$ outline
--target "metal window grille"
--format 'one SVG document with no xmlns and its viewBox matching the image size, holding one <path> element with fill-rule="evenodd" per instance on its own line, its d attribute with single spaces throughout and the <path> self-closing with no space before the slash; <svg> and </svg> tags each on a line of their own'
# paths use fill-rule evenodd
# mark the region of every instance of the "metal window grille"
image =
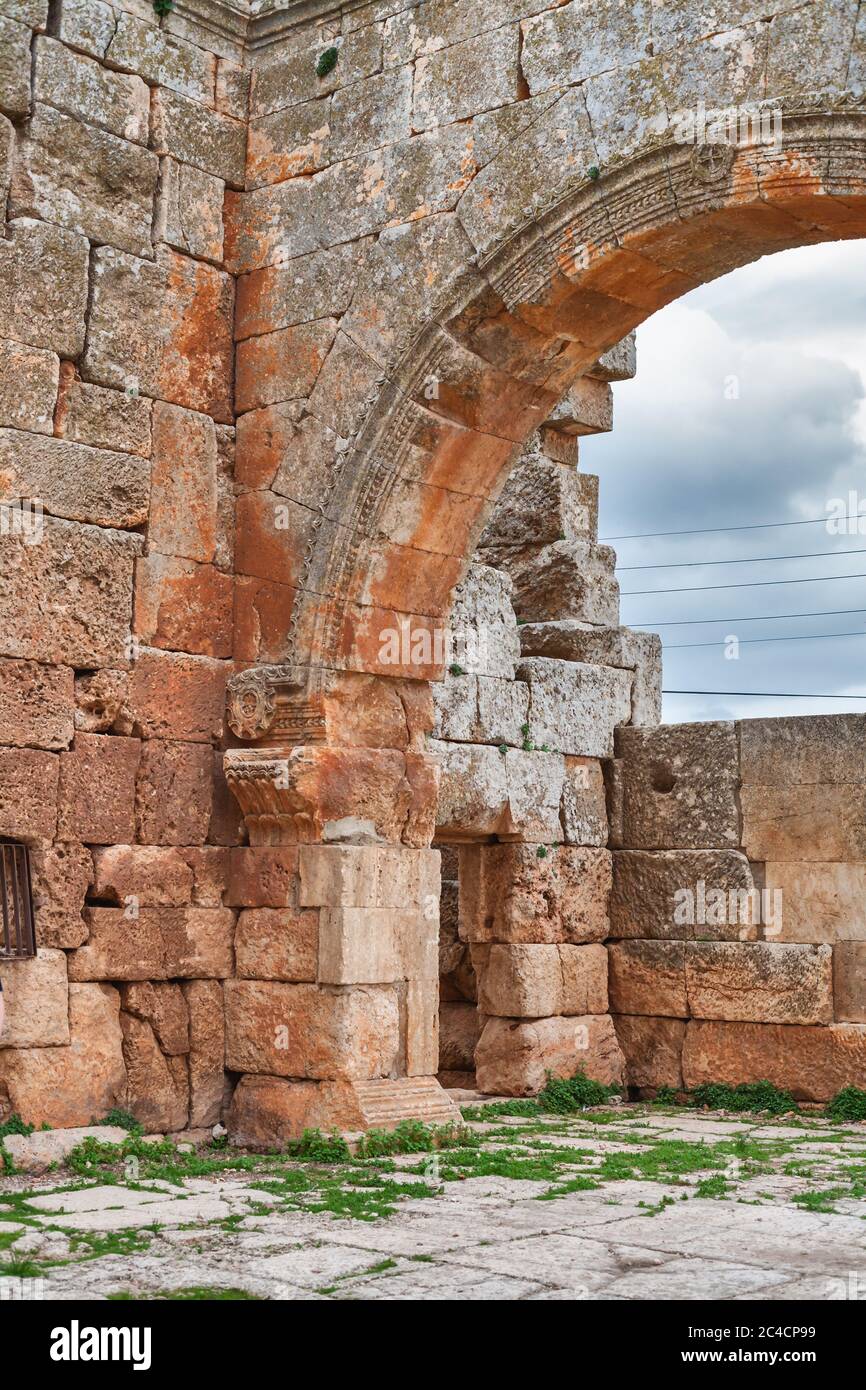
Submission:
<svg viewBox="0 0 866 1390">
<path fill-rule="evenodd" d="M 9 840 L 0 840 L 0 906 L 2 913 L 0 920 L 0 959 L 15 959 L 33 957 L 36 953 L 31 887 L 29 854 L 26 846 Z"/>
</svg>

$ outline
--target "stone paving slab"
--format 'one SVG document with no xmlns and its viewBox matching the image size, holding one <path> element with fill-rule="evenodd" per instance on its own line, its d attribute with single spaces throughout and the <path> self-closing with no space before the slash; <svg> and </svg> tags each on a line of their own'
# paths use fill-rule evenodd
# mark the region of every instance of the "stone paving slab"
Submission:
<svg viewBox="0 0 866 1390">
<path fill-rule="evenodd" d="M 221 1290 L 272 1301 L 725 1300 L 866 1299 L 866 1200 L 851 1149 L 866 1148 L 866 1131 L 767 1124 L 688 1113 L 617 1112 L 604 1127 L 584 1115 L 509 1125 L 514 1142 L 483 1141 L 479 1147 L 341 1164 L 271 1159 L 260 1170 L 230 1171 L 231 1157 L 215 1158 L 210 1173 L 203 1153 L 189 1178 L 155 1165 L 137 1184 L 126 1185 L 120 1158 L 111 1179 L 0 1177 L 0 1232 L 13 1256 L 39 1263 L 48 1299 L 102 1299 L 121 1293 L 148 1300 L 187 1290 Z M 806 1175 L 783 1171 L 803 1155 L 809 1144 Z M 568 1162 L 568 1149 L 592 1151 L 584 1164 Z M 423 1183 L 430 1195 L 402 1194 L 401 1187 Z M 382 1209 L 363 1204 L 382 1185 Z M 474 1165 L 496 1168 L 495 1172 L 473 1173 Z M 620 1177 L 624 1161 L 636 1176 Z"/>
</svg>

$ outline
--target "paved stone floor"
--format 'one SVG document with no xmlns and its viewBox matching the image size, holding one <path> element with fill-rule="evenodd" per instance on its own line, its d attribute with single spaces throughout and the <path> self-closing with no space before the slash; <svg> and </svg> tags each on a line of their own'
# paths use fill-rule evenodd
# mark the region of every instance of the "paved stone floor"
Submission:
<svg viewBox="0 0 866 1390">
<path fill-rule="evenodd" d="M 106 1147 L 73 1155 L 72 1168 L 36 1178 L 0 1178 L 0 1278 L 41 1279 L 45 1299 L 254 1297 L 259 1299 L 778 1300 L 866 1298 L 866 1124 L 837 1127 L 809 1117 L 784 1122 L 625 1106 L 571 1117 L 497 1115 L 470 1123 L 456 1145 L 436 1152 L 325 1161 L 327 1150 L 301 1161 L 212 1150 L 178 1154 L 169 1143 L 153 1148 L 134 1142 L 127 1153 Z"/>
</svg>

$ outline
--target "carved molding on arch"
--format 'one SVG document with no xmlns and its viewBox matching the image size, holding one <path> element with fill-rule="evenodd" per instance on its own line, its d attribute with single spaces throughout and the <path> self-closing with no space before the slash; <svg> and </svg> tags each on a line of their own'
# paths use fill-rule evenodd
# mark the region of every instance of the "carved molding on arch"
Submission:
<svg viewBox="0 0 866 1390">
<path fill-rule="evenodd" d="M 274 738 L 278 726 L 304 735 L 298 742 L 314 741 L 322 727 L 320 668 L 342 668 L 346 662 L 340 646 L 345 608 L 359 597 L 372 542 L 383 535 L 380 523 L 424 408 L 423 387 L 455 346 L 480 356 L 460 338 L 472 324 L 472 304 L 492 292 L 508 310 L 542 301 L 557 278 L 578 282 L 586 266 L 575 250 L 585 247 L 590 263 L 642 232 L 736 206 L 761 199 L 761 180 L 771 180 L 775 193 L 789 184 L 812 194 L 817 172 L 825 192 L 866 194 L 866 109 L 848 94 L 837 98 L 799 97 L 783 104 L 782 146 L 737 146 L 734 158 L 661 139 L 605 171 L 599 181 L 582 176 L 554 190 L 544 205 L 520 210 L 518 230 L 508 229 L 490 251 L 456 275 L 420 322 L 399 340 L 387 367 L 370 392 L 361 424 L 320 512 L 340 528 L 316 526 L 307 550 L 285 666 L 258 668 L 270 673 L 258 683 L 254 672 L 243 672 L 231 685 L 233 729 L 259 728 L 261 733 L 238 736 Z M 272 710 L 269 694 L 258 694 L 261 685 L 274 690 Z M 244 724 L 242 704 L 251 714 Z"/>
</svg>

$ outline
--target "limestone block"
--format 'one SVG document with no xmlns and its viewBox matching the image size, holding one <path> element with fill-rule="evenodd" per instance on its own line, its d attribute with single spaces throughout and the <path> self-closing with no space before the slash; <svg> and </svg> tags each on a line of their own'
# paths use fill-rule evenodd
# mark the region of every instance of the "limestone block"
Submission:
<svg viewBox="0 0 866 1390">
<path fill-rule="evenodd" d="M 737 803 L 738 755 L 734 725 L 728 722 L 665 726 L 657 729 L 619 729 L 616 740 L 617 757 L 621 760 L 622 794 L 622 833 L 626 847 L 648 849 L 718 849 L 739 847 L 739 816 Z M 751 853 L 747 844 L 746 853 L 752 861 L 766 856 Z"/>
<path fill-rule="evenodd" d="M 740 722 L 741 772 L 743 783 L 764 786 L 783 786 L 791 784 L 848 784 L 866 782 L 866 715 L 845 714 L 746 720 Z"/>
<path fill-rule="evenodd" d="M 12 748 L 0 747 L 0 835 L 26 841 L 51 841 L 54 837 L 57 821 L 59 759 L 50 752 L 25 748 Z"/>
<path fill-rule="evenodd" d="M 462 582 L 456 586 L 451 616 L 451 629 L 455 660 L 477 675 L 495 676 L 513 679 L 520 650 L 519 632 L 511 602 L 512 584 L 507 574 L 484 565 L 473 564 Z"/>
<path fill-rule="evenodd" d="M 63 951 L 40 948 L 33 959 L 0 961 L 0 972 L 6 1013 L 0 1048 L 37 1048 L 69 1045 L 70 1039 L 66 957 Z"/>
<path fill-rule="evenodd" d="M 135 723 L 128 705 L 128 671 L 104 668 L 75 678 L 75 728 L 87 732 L 110 732 L 127 735 L 133 731 Z"/>
<path fill-rule="evenodd" d="M 63 5 L 57 32 L 62 42 L 84 51 L 94 57 L 103 58 L 114 35 L 117 21 L 114 9 L 102 0 L 67 0 Z"/>
<path fill-rule="evenodd" d="M 190 1045 L 189 1030 L 189 1011 L 181 986 L 174 983 L 139 982 L 121 985 L 121 1007 L 124 1012 L 144 1021 L 150 1025 L 162 1052 L 168 1055 L 183 1055 L 189 1052 Z"/>
<path fill-rule="evenodd" d="M 50 349 L 64 357 L 77 358 L 83 350 L 88 286 L 88 242 L 69 230 L 21 217 L 7 225 L 7 237 L 0 242 L 0 318 L 4 335 L 35 346 Z M 45 265 L 51 265 L 52 275 L 44 275 Z"/>
<path fill-rule="evenodd" d="M 68 1046 L 26 1049 L 0 1048 L 0 1080 L 7 1088 L 12 1111 L 18 1113 L 26 1123 L 63 1128 L 85 1125 L 105 1116 L 112 1108 L 126 1106 L 127 1080 L 122 1051 L 119 1018 L 119 996 L 116 990 L 104 984 L 69 984 L 69 1022 L 71 1041 Z"/>
<path fill-rule="evenodd" d="M 38 37 L 35 44 L 35 95 L 37 103 L 43 102 L 78 120 L 97 127 L 124 140 L 146 145 L 148 141 L 150 93 L 141 78 L 109 71 L 91 58 L 75 52 L 50 37 Z"/>
<path fill-rule="evenodd" d="M 338 329 L 310 395 L 309 408 L 329 428 L 343 439 L 354 437 L 362 424 L 371 394 L 381 385 L 382 367 L 344 331 Z M 435 496 L 437 504 L 421 515 L 411 506 L 404 508 L 404 493 L 413 491 L 415 485 L 397 480 L 382 508 L 381 521 L 384 533 L 403 544 L 403 534 L 408 533 L 406 544 L 428 547 L 429 551 L 450 554 L 454 553 L 441 538 L 444 530 L 447 535 L 453 515 L 455 529 L 450 531 L 452 542 L 471 535 L 471 522 L 482 504 L 467 496 L 456 497 L 444 491 Z M 425 499 L 431 496 L 424 487 L 417 491 Z"/>
<path fill-rule="evenodd" d="M 466 673 L 448 676 L 444 681 L 433 683 L 432 689 L 435 717 L 433 733 L 437 739 L 472 742 L 478 723 L 478 676 Z"/>
<path fill-rule="evenodd" d="M 565 434 L 579 436 L 611 431 L 613 427 L 613 401 L 611 388 L 608 383 L 585 375 L 577 379 L 562 400 L 553 410 L 547 420 Z"/>
<path fill-rule="evenodd" d="M 677 941 L 627 940 L 614 942 L 608 949 L 610 1004 L 613 1013 L 647 1015 L 687 1018 L 690 1012 L 687 995 L 685 963 L 686 943 Z"/>
<path fill-rule="evenodd" d="M 407 1077 L 433 1077 L 438 1070 L 439 1060 L 439 995 L 438 980 L 435 976 L 424 978 L 412 978 L 406 982 L 403 1010 L 405 1018 L 404 1031 L 405 1069 Z"/>
<path fill-rule="evenodd" d="M 857 1023 L 866 1023 L 866 941 L 840 941 L 833 947 L 833 991 L 835 1021 L 847 1021 Z"/>
<path fill-rule="evenodd" d="M 233 579 L 212 566 L 154 553 L 141 559 L 136 568 L 135 630 L 138 637 L 150 646 L 219 658 L 230 657 L 232 643 Z"/>
<path fill-rule="evenodd" d="M 180 851 L 155 845 L 112 844 L 93 850 L 93 896 L 102 902 L 125 906 L 128 900 L 136 900 L 139 906 L 149 907 L 153 906 L 184 907 L 192 901 L 193 873 Z"/>
<path fill-rule="evenodd" d="M 384 985 L 328 991 L 316 985 L 228 980 L 225 986 L 226 1020 L 226 1064 L 229 1070 L 308 1079 L 345 1078 L 366 1079 L 394 1072 L 400 1048 L 400 1018 L 396 991 Z"/>
<path fill-rule="evenodd" d="M 538 657 L 521 662 L 517 675 L 529 684 L 530 701 L 529 718 L 532 739 L 538 745 L 548 745 L 550 749 L 573 755 L 600 758 L 612 756 L 614 728 L 628 721 L 631 712 L 630 679 L 626 672 L 611 668 Z"/>
<path fill-rule="evenodd" d="M 225 1077 L 225 1027 L 223 989 L 220 982 L 211 980 L 193 980 L 182 986 L 189 1013 L 190 1025 L 189 1081 L 190 1125 L 209 1127 L 221 1120 Z"/>
<path fill-rule="evenodd" d="M 59 361 L 54 353 L 0 338 L 0 425 L 41 434 L 51 434 L 53 430 L 53 416 L 59 381 Z"/>
<path fill-rule="evenodd" d="M 173 158 L 163 158 L 160 164 L 160 186 L 155 225 L 155 238 L 188 255 L 218 262 L 222 260 L 224 239 L 223 212 L 225 185 L 221 179 L 190 165 L 179 163 Z"/>
<path fill-rule="evenodd" d="M 250 114 L 260 115 L 334 92 L 339 88 L 358 83 L 381 69 L 382 33 L 379 24 L 368 24 L 356 32 L 339 35 L 325 44 L 317 33 L 287 49 L 282 46 L 275 60 L 255 69 L 253 81 Z M 338 61 L 329 73 L 320 78 L 316 71 L 317 61 L 324 47 L 337 47 Z"/>
<path fill-rule="evenodd" d="M 409 136 L 413 125 L 417 130 L 441 122 L 423 121 L 412 119 L 413 74 L 410 68 L 403 67 L 390 70 L 337 91 L 331 100 L 328 122 L 330 133 L 328 162 L 341 160 L 349 156 L 370 152 Z M 421 78 L 415 73 L 416 102 Z"/>
<path fill-rule="evenodd" d="M 477 719 L 473 727 L 472 736 L 474 741 L 495 744 L 503 743 L 521 745 L 525 739 L 524 728 L 528 726 L 529 706 L 529 691 L 525 683 L 487 676 L 477 676 Z M 444 733 L 443 737 L 452 737 Z"/>
<path fill-rule="evenodd" d="M 559 807 L 564 775 L 563 759 L 558 755 L 481 745 L 431 741 L 430 748 L 441 763 L 441 783 L 437 814 L 437 833 L 444 838 L 465 838 L 492 834 L 539 843 L 560 839 Z"/>
<path fill-rule="evenodd" d="M 496 156 L 475 177 L 460 201 L 460 216 L 475 246 L 481 251 L 491 248 L 502 235 L 502 229 L 515 219 L 515 209 L 537 203 L 539 196 L 539 170 L 544 170 L 543 186 L 547 189 L 557 186 L 576 170 L 588 170 L 598 157 L 582 91 L 574 88 L 552 103 L 545 101 L 525 130 L 521 139 L 506 140 Z M 640 316 L 636 315 L 623 323 L 620 333 L 632 328 Z"/>
<path fill-rule="evenodd" d="M 4 1140 L 4 1148 L 12 1160 L 15 1174 L 43 1174 L 55 1171 L 64 1165 L 70 1153 L 88 1139 L 110 1144 L 123 1144 L 128 1138 L 128 1131 L 122 1127 L 102 1124 L 98 1126 L 84 1126 L 61 1130 L 35 1131 L 29 1135 L 17 1134 L 7 1135 Z"/>
<path fill-rule="evenodd" d="M 15 128 L 5 116 L 0 115 L 0 194 L 5 206 L 12 177 L 13 163 L 15 151 L 16 133 Z"/>
<path fill-rule="evenodd" d="M 135 817 L 136 837 L 145 844 L 180 845 L 203 844 L 207 837 L 212 807 L 212 752 L 205 744 L 185 743 L 155 739 L 144 742 L 135 791 Z"/>
<path fill-rule="evenodd" d="M 618 938 L 751 941 L 757 938 L 762 915 L 761 904 L 753 897 L 756 887 L 751 867 L 745 856 L 733 850 L 621 851 L 613 854 L 613 891 L 611 897 L 611 935 Z"/>
<path fill-rule="evenodd" d="M 150 463 L 140 456 L 99 449 L 17 430 L 0 430 L 0 474 L 6 496 L 40 498 L 46 512 L 67 519 L 106 527 L 129 528 L 142 525 L 147 519 L 150 487 Z"/>
<path fill-rule="evenodd" d="M 129 681 L 128 699 L 135 721 L 145 739 L 161 738 L 206 743 L 221 737 L 223 729 L 227 672 L 225 663 L 202 656 L 139 647 Z"/>
<path fill-rule="evenodd" d="M 475 1050 L 481 1031 L 481 1021 L 476 1004 L 465 1002 L 442 1002 L 439 1011 L 439 1071 L 475 1071 Z"/>
<path fill-rule="evenodd" d="M 772 861 L 764 865 L 764 883 L 771 900 L 780 892 L 782 904 L 781 930 L 775 936 L 775 940 L 811 943 L 830 943 L 866 940 L 866 924 L 862 906 L 866 898 L 866 865 L 854 863 L 799 863 Z"/>
<path fill-rule="evenodd" d="M 170 90 L 157 89 L 153 95 L 151 145 L 158 154 L 170 156 L 181 163 L 201 170 L 236 188 L 243 187 L 246 152 L 246 129 L 244 123 L 209 109 L 197 101 Z"/>
<path fill-rule="evenodd" d="M 737 1021 L 795 1024 L 828 1023 L 834 1018 L 831 947 L 773 943 L 695 942 L 685 944 L 685 979 L 690 1015 L 700 1018 L 721 1018 Z"/>
<path fill-rule="evenodd" d="M 532 94 L 553 87 L 580 82 L 596 73 L 625 66 L 643 57 L 651 38 L 650 15 L 640 7 L 622 7 L 613 0 L 602 0 L 596 7 L 589 9 L 577 1 L 528 19 L 522 24 L 524 40 L 522 66 Z"/>
<path fill-rule="evenodd" d="M 93 293 L 87 349 L 82 369 L 88 378 L 106 387 L 129 388 L 210 416 L 225 424 L 232 419 L 230 388 L 232 368 L 232 279 L 211 266 L 175 254 L 167 248 L 157 248 L 156 262 L 144 261 L 108 246 L 93 252 Z M 130 321 L 139 325 L 137 334 L 129 334 Z"/>
<path fill-rule="evenodd" d="M 341 907 L 321 909 L 318 935 L 318 981 L 333 985 L 358 984 L 386 984 L 409 978 L 438 980 L 438 914 L 415 909 L 395 909 Z"/>
<path fill-rule="evenodd" d="M 437 850 L 347 845 L 303 845 L 296 853 L 299 882 L 299 905 L 306 906 L 398 909 L 416 906 L 431 912 L 438 901 L 440 882 L 440 858 Z M 263 856 L 282 852 L 261 850 L 254 853 Z M 242 855 L 245 851 L 233 851 L 233 855 Z M 263 878 L 267 870 L 258 869 Z"/>
<path fill-rule="evenodd" d="M 319 939 L 319 914 L 314 910 L 276 908 L 252 908 L 239 912 L 235 938 L 236 973 L 239 978 L 295 982 L 314 982 L 318 977 Z"/>
<path fill-rule="evenodd" d="M 624 1055 L 626 1067 L 625 1079 L 628 1086 L 657 1088 L 665 1086 L 678 1090 L 683 1088 L 682 1065 L 682 1052 L 687 1024 L 684 1020 L 672 1018 L 646 1017 L 634 1015 L 613 1015 L 613 1021 L 618 1041 Z"/>
<path fill-rule="evenodd" d="M 493 944 L 472 946 L 472 961 L 478 980 L 478 1009 L 482 1015 L 537 1018 L 552 1015 L 605 1014 L 608 1006 L 607 983 L 607 953 L 603 945 L 576 946 L 547 944 L 512 945 Z"/>
<path fill-rule="evenodd" d="M 233 973 L 234 914 L 230 910 L 217 908 L 139 908 L 120 908 L 87 908 L 86 915 L 90 930 L 87 944 L 69 954 L 70 980 L 114 979 L 127 981 L 206 978 L 225 978 Z"/>
<path fill-rule="evenodd" d="M 153 471 L 151 509 L 148 533 L 149 549 L 202 562 L 213 561 L 216 543 L 218 454 L 214 424 L 207 416 L 157 401 L 153 413 Z"/>
<path fill-rule="evenodd" d="M 0 744 L 37 746 L 47 749 L 67 748 L 72 741 L 74 708 L 73 673 L 68 668 L 42 665 L 30 661 L 0 660 Z"/>
<path fill-rule="evenodd" d="M 330 123 L 330 101 L 326 98 L 319 98 L 288 107 L 252 120 L 249 127 L 246 170 L 248 188 L 253 189 L 293 177 L 315 173 L 331 162 Z"/>
<path fill-rule="evenodd" d="M 356 244 L 363 248 L 350 308 L 342 322 L 343 330 L 373 359 L 384 367 L 399 347 L 401 335 L 433 310 L 435 297 L 443 292 L 456 262 L 466 263 L 473 251 L 458 216 L 450 211 L 384 227 L 374 241 Z M 442 457 L 439 468 L 425 468 L 424 450 L 430 439 L 427 429 L 452 434 L 454 426 L 430 424 L 437 418 L 419 406 L 413 414 L 418 426 L 412 432 L 400 471 L 403 476 L 462 487 L 455 472 L 456 455 Z M 473 477 L 472 489 L 480 494 L 496 480 L 491 474 L 490 454 L 504 459 L 514 448 L 501 439 L 467 433 L 463 439 L 472 454 L 461 457 L 459 467 L 463 478 Z"/>
<path fill-rule="evenodd" d="M 2 645 L 7 655 L 86 668 L 127 658 L 133 560 L 141 548 L 141 538 L 99 528 L 86 527 L 44 517 L 40 544 L 30 544 L 25 537 L 7 537 L 3 543 L 7 562 L 0 573 L 0 623 Z"/>
<path fill-rule="evenodd" d="M 661 717 L 662 657 L 661 641 L 656 634 L 640 632 L 620 627 L 590 627 L 573 619 L 522 624 L 520 630 L 522 656 L 537 656 L 620 668 L 633 672 L 631 700 L 631 723 L 635 725 L 657 725 Z"/>
<path fill-rule="evenodd" d="M 371 243 L 364 241 L 317 251 L 292 258 L 288 263 L 264 267 L 238 279 L 235 332 L 237 340 L 293 326 L 306 321 L 324 319 L 330 314 L 341 314 L 347 310 L 356 291 L 358 272 Z M 266 427 L 269 433 L 283 421 L 297 428 L 287 430 L 288 436 L 312 437 L 316 442 L 322 439 L 322 427 L 320 422 L 284 404 L 267 409 L 260 421 L 245 420 L 237 422 L 239 428 L 254 428 L 259 436 Z M 285 466 L 295 487 L 310 484 L 300 459 L 285 458 L 279 448 L 270 461 L 274 469 Z M 293 488 L 274 487 L 301 502 L 306 499 Z M 269 486 L 275 477 L 272 471 L 257 482 Z M 252 478 L 244 476 L 240 480 L 256 486 Z M 289 108 L 287 115 L 304 108 Z M 258 447 L 268 447 L 262 438 Z M 331 441 L 331 466 L 334 461 Z M 326 460 L 316 460 L 322 467 Z"/>
<path fill-rule="evenodd" d="M 463 119 L 489 109 L 506 105 L 521 96 L 520 41 L 519 27 L 515 24 L 497 29 L 418 57 L 415 66 L 414 94 L 412 119 L 415 129 L 427 129 Z"/>
<path fill-rule="evenodd" d="M 106 54 L 112 66 L 137 73 L 151 85 L 169 89 L 206 105 L 213 101 L 217 58 L 201 48 L 172 37 L 153 24 L 135 15 L 121 12 L 117 17 L 116 30 Z"/>
<path fill-rule="evenodd" d="M 208 845 L 200 847 L 185 847 L 179 851 L 193 874 L 192 900 L 197 906 L 222 906 L 229 878 L 229 848 L 223 845 Z"/>
<path fill-rule="evenodd" d="M 631 332 L 606 352 L 602 354 L 598 360 L 590 369 L 588 375 L 604 381 L 621 381 L 633 378 L 637 372 L 635 332 Z"/>
<path fill-rule="evenodd" d="M 470 744 L 453 744 L 431 741 L 430 748 L 440 759 L 441 767 L 440 795 L 437 807 L 437 832 L 440 836 L 469 835 L 492 835 L 497 833 L 507 813 L 508 794 L 504 756 L 495 747 Z"/>
<path fill-rule="evenodd" d="M 576 944 L 603 940 L 608 934 L 608 903 L 611 881 L 610 855 L 606 850 L 560 846 L 540 858 L 535 845 L 503 844 L 465 847 L 460 849 L 460 936 L 472 942 Z"/>
<path fill-rule="evenodd" d="M 32 35 L 30 29 L 12 18 L 0 17 L 0 108 L 12 117 L 21 117 L 28 113 L 30 105 L 30 44 Z"/>
<path fill-rule="evenodd" d="M 743 847 L 751 860 L 800 860 L 810 862 L 866 860 L 866 782 L 769 786 L 751 783 L 743 786 L 741 796 L 743 823 Z"/>
<path fill-rule="evenodd" d="M 560 808 L 560 815 L 565 843 L 569 845 L 604 846 L 608 844 L 608 823 L 604 777 L 600 761 L 592 759 L 568 756 L 564 760 L 564 775 Z"/>
<path fill-rule="evenodd" d="M 315 384 L 336 335 L 337 320 L 327 317 L 314 322 L 304 323 L 246 340 L 238 345 L 236 367 L 236 402 L 238 411 L 242 412 L 309 396 Z"/>
<path fill-rule="evenodd" d="M 564 539 L 540 547 L 532 547 L 501 555 L 501 560 L 513 580 L 513 608 L 520 619 L 529 622 L 549 621 L 568 617 L 589 623 L 615 626 L 619 619 L 619 586 L 614 573 L 616 558 L 611 547 Z"/>
<path fill-rule="evenodd" d="M 706 1082 L 736 1085 L 760 1078 L 791 1091 L 795 1098 L 811 1101 L 826 1101 L 845 1085 L 862 1086 L 866 1068 L 866 1026 L 855 1024 L 838 1024 L 822 1027 L 730 1022 L 692 1021 L 687 1026 L 683 1057 L 683 1078 L 685 1087 L 690 1090 Z"/>
<path fill-rule="evenodd" d="M 158 159 L 143 148 L 47 107 L 39 104 L 27 130 L 13 176 L 10 200 L 13 215 L 45 219 L 97 242 L 109 244 L 137 256 L 152 257 L 151 226 L 158 171 Z"/>
<path fill-rule="evenodd" d="M 151 402 L 130 393 L 107 389 L 90 383 L 72 380 L 65 383 L 63 395 L 63 411 L 60 422 L 62 437 L 71 442 L 88 445 L 101 449 L 115 449 L 149 458 L 151 451 Z"/>
<path fill-rule="evenodd" d="M 481 551 L 489 553 L 494 566 L 501 547 L 523 548 L 529 545 L 547 545 L 563 539 L 593 542 L 597 539 L 598 515 L 598 478 L 551 460 L 535 450 L 524 449 L 496 503 L 480 542 Z M 519 633 L 523 655 L 565 655 L 565 653 L 527 650 L 524 644 L 525 630 L 522 626 Z"/>
<path fill-rule="evenodd" d="M 142 745 L 138 739 L 78 732 L 72 749 L 60 755 L 59 812 L 58 826 L 60 837 L 97 844 L 130 843 L 134 838 L 135 785 Z"/>
<path fill-rule="evenodd" d="M 297 904 L 298 859 L 299 851 L 297 846 L 263 847 L 244 847 L 232 847 L 229 852 L 229 877 L 225 900 L 227 905 L 238 907 L 280 907 L 293 906 Z M 319 847 L 332 854 L 341 852 L 335 847 Z"/>
<path fill-rule="evenodd" d="M 486 1022 L 476 1049 L 477 1088 L 483 1093 L 499 1095 L 530 1095 L 542 1089 L 549 1073 L 554 1077 L 572 1077 L 579 1069 L 591 1079 L 607 1084 L 622 1084 L 624 1061 L 609 1015 L 543 1019 L 531 1021 L 490 1018 Z"/>
<path fill-rule="evenodd" d="M 500 836 L 544 844 L 560 841 L 562 834 L 559 810 L 564 785 L 565 761 L 558 753 L 509 749 L 504 756 L 508 797 L 507 810 L 500 826 Z"/>
<path fill-rule="evenodd" d="M 48 0 L 0 0 L 0 13 L 28 26 L 33 30 L 44 31 L 48 17 Z"/>
<path fill-rule="evenodd" d="M 123 1055 L 128 1081 L 127 1105 L 131 1112 L 147 1132 L 166 1132 L 182 1129 L 187 1125 L 189 1110 L 188 1078 L 185 1058 L 165 1056 L 160 1049 L 154 1031 L 146 1021 L 121 1011 L 120 1020 L 123 1037 Z"/>
<path fill-rule="evenodd" d="M 305 1129 L 315 1128 L 327 1133 L 334 1129 L 346 1133 L 372 1128 L 392 1129 L 405 1119 L 421 1120 L 430 1125 L 459 1124 L 460 1112 L 433 1076 L 357 1081 L 338 1080 L 317 1082 L 285 1079 L 273 1076 L 242 1076 L 234 1092 L 228 1122 L 232 1144 L 272 1151 L 283 1147 L 287 1139 L 300 1137 Z"/>
<path fill-rule="evenodd" d="M 31 880 L 37 944 L 47 948 L 69 948 L 81 945 L 87 938 L 88 929 L 82 915 L 86 894 L 93 877 L 93 861 L 90 853 L 81 843 L 60 841 L 55 844 L 31 851 Z"/>
</svg>

